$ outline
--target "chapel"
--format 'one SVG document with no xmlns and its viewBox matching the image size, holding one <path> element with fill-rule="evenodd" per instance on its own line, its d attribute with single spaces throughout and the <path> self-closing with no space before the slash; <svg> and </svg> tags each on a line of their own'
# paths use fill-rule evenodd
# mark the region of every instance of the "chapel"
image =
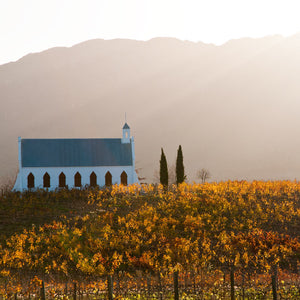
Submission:
<svg viewBox="0 0 300 300">
<path fill-rule="evenodd" d="M 39 189 L 43 189 L 54 190 L 58 188 L 80 188 L 86 186 L 110 186 L 114 184 L 121 184 L 125 185 L 138 183 L 138 178 L 135 169 L 135 162 L 134 139 L 130 134 L 130 126 L 125 122 L 122 131 L 122 138 L 99 138 L 77 139 L 28 139 L 18 138 L 18 150 L 19 170 L 16 181 L 14 186 L 14 190 L 19 191 Z"/>
</svg>

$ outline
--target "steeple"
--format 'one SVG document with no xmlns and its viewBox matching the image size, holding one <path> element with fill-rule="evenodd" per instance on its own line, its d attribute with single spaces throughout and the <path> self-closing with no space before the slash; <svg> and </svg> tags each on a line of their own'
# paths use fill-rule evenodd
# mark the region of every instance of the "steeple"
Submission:
<svg viewBox="0 0 300 300">
<path fill-rule="evenodd" d="M 122 130 L 123 132 L 122 139 L 122 143 L 130 143 L 130 128 L 128 124 L 127 123 L 126 121 L 125 123 Z"/>
</svg>

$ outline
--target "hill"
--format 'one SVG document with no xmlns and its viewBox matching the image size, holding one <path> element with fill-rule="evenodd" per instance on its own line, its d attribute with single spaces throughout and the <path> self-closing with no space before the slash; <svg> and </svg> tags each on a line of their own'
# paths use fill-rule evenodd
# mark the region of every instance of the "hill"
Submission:
<svg viewBox="0 0 300 300">
<path fill-rule="evenodd" d="M 34 225 L 37 229 L 38 227 L 48 223 L 49 224 L 55 221 L 79 219 L 86 214 L 95 209 L 95 205 L 89 203 L 89 197 L 90 191 L 86 190 L 60 190 L 62 191 L 50 192 L 40 191 L 23 193 L 21 198 L 20 193 L 10 192 L 6 192 L 0 195 L 0 246 L 12 235 L 22 233 L 24 229 L 30 230 Z"/>
<path fill-rule="evenodd" d="M 298 116 L 300 91 L 300 34 L 286 38 L 276 36 L 254 39 L 246 38 L 232 41 L 220 46 L 184 41 L 168 38 L 158 38 L 147 41 L 121 40 L 90 40 L 69 48 L 53 48 L 40 53 L 30 54 L 15 62 L 0 66 L 0 96 L 1 100 L 0 123 L 0 177 L 17 171 L 17 137 L 47 138 L 56 137 L 120 137 L 125 111 L 135 139 L 137 166 L 148 181 L 152 181 L 154 170 L 158 168 L 160 148 L 164 147 L 169 164 L 174 163 L 178 144 L 182 145 L 188 180 L 194 180 L 197 169 L 205 167 L 212 173 L 212 180 L 239 179 L 297 179 L 300 173 L 299 138 L 300 120 Z"/>
<path fill-rule="evenodd" d="M 278 281 L 278 296 L 287 299 L 299 299 L 299 261 L 300 245 L 299 241 L 300 219 L 300 183 L 287 181 L 267 182 L 228 181 L 219 183 L 175 185 L 166 190 L 162 186 L 146 185 L 119 186 L 115 184 L 110 190 L 72 191 L 63 190 L 56 193 L 25 193 L 21 199 L 17 193 L 6 194 L 6 198 L 0 198 L 0 216 L 4 213 L 13 217 L 13 205 L 18 203 L 14 210 L 25 217 L 29 217 L 36 226 L 26 226 L 22 233 L 11 230 L 12 235 L 0 241 L 0 294 L 10 296 L 17 291 L 22 295 L 35 292 L 33 288 L 41 279 L 45 281 L 49 296 L 55 294 L 72 296 L 70 290 L 72 282 L 74 294 L 76 293 L 76 283 L 80 291 L 97 298 L 107 289 L 112 293 L 109 282 L 112 275 L 115 283 L 114 290 L 119 298 L 136 299 L 130 295 L 141 294 L 138 298 L 146 299 L 145 293 L 152 298 L 174 299 L 169 295 L 173 292 L 172 275 L 176 272 L 178 276 L 174 283 L 174 290 L 177 290 L 175 282 L 181 277 L 180 289 L 191 298 L 211 299 L 212 295 L 222 299 L 234 298 L 234 292 L 237 298 L 270 298 L 272 293 L 276 299 L 276 281 Z M 73 216 L 69 214 L 65 218 L 46 220 L 49 215 L 47 210 L 58 211 L 58 205 L 67 209 L 69 201 L 72 205 Z M 89 199 L 89 206 L 80 207 L 75 203 Z M 46 222 L 37 224 L 37 209 Z M 9 197 L 12 201 L 8 208 L 3 210 L 2 205 Z M 17 195 L 18 201 L 11 198 Z M 36 218 L 31 217 L 32 212 Z"/>
</svg>

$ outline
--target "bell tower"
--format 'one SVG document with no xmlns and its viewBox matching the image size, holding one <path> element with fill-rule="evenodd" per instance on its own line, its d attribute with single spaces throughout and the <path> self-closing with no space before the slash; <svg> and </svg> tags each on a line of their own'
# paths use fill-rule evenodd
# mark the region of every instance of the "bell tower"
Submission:
<svg viewBox="0 0 300 300">
<path fill-rule="evenodd" d="M 122 130 L 123 131 L 122 138 L 122 143 L 130 143 L 130 128 L 128 124 L 127 123 L 126 121 L 125 123 Z"/>
</svg>

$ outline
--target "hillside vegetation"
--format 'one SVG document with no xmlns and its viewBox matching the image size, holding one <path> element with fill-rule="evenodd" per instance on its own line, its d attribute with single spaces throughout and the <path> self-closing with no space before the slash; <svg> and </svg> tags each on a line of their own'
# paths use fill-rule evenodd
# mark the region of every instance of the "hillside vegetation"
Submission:
<svg viewBox="0 0 300 300">
<path fill-rule="evenodd" d="M 21 194 L 18 192 L 5 192 L 0 198 L 0 241 L 2 243 L 13 234 L 21 233 L 25 229 L 31 229 L 33 225 L 37 227 L 60 220 L 62 216 L 72 219 L 74 217 L 84 215 L 90 211 L 92 206 L 88 204 L 88 198 L 90 191 L 86 190 L 77 190 L 58 190 L 55 192 L 49 192 L 42 190 L 34 192 L 25 192 Z"/>
<path fill-rule="evenodd" d="M 251 289 L 266 296 L 270 291 L 270 276 L 281 277 L 279 283 L 279 291 L 293 299 L 299 297 L 300 227 L 300 183 L 287 181 L 267 182 L 229 181 L 225 182 L 197 185 L 182 184 L 165 189 L 161 186 L 146 185 L 114 186 L 109 190 L 77 191 L 63 191 L 56 193 L 27 193 L 21 198 L 16 198 L 17 194 L 9 194 L 0 201 L 8 203 L 10 198 L 19 205 L 9 209 L 7 204 L 1 206 L 3 216 L 6 209 L 9 216 L 23 215 L 19 222 L 28 228 L 13 234 L 14 226 L 10 225 L 6 241 L 2 240 L 0 251 L 0 268 L 3 280 L 10 279 L 21 284 L 26 295 L 25 283 L 29 284 L 35 276 L 48 282 L 99 282 L 107 275 L 122 276 L 158 276 L 166 279 L 172 273 L 189 274 L 186 278 L 187 282 L 194 282 L 194 292 L 208 293 L 225 291 L 224 280 L 228 274 L 234 274 L 237 284 L 242 286 L 244 294 Z M 38 222 L 30 228 L 29 220 Z M 260 283 L 261 278 L 265 278 L 266 282 Z M 66 213 L 66 217 L 56 217 Z M 196 289 L 196 281 L 200 284 Z"/>
</svg>

